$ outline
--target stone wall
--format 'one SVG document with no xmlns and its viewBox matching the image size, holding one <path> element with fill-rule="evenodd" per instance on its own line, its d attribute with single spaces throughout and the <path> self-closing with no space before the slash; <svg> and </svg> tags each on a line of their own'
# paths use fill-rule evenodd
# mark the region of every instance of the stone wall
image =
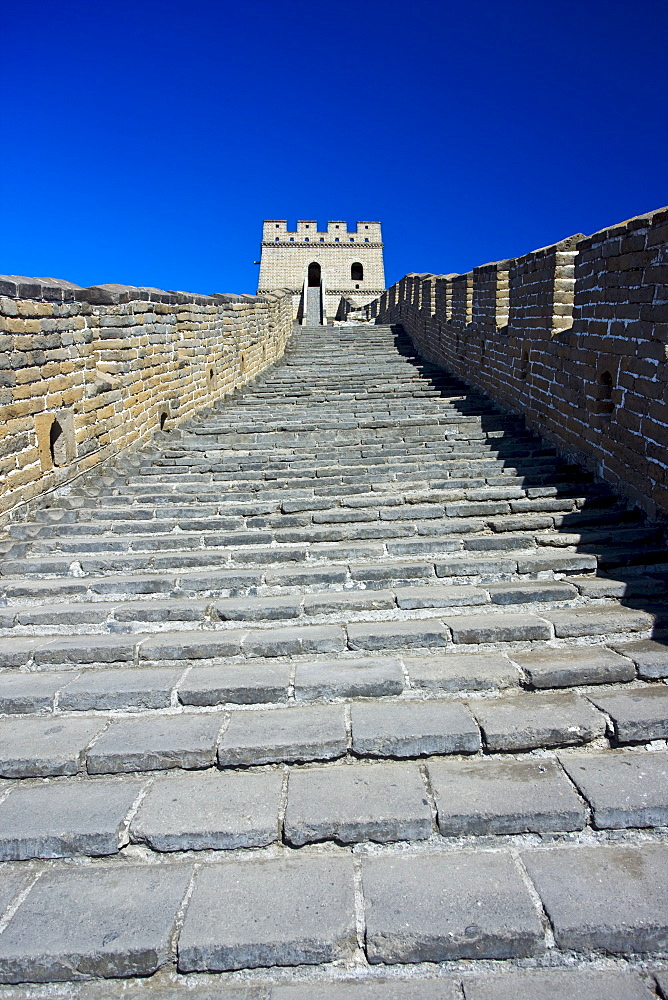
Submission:
<svg viewBox="0 0 668 1000">
<path fill-rule="evenodd" d="M 292 296 L 281 291 L 261 296 L 231 295 L 206 296 L 112 285 L 82 288 L 64 281 L 0 276 L 0 518 L 4 519 L 17 505 L 66 482 L 110 456 L 180 422 L 250 380 L 282 355 L 292 330 Z"/>
<path fill-rule="evenodd" d="M 409 274 L 366 308 L 367 315 L 382 323 L 402 323 L 422 356 L 465 378 L 511 410 L 525 414 L 528 423 L 568 455 L 609 481 L 652 516 L 668 514 L 668 209 L 664 208 L 589 236 L 577 235 L 516 259 L 487 264 L 462 275 Z"/>
</svg>

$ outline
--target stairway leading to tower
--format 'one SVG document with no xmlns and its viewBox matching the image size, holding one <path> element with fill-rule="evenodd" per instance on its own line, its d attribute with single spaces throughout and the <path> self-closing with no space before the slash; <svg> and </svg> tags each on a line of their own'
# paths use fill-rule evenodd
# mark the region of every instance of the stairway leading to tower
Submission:
<svg viewBox="0 0 668 1000">
<path fill-rule="evenodd" d="M 0 545 L 0 974 L 6 997 L 188 997 L 228 1000 L 526 1000 L 530 998 L 646 1000 L 668 990 L 668 615 L 668 556 L 662 531 L 476 391 L 416 357 L 403 332 L 387 327 L 313 327 L 300 327 L 286 358 L 233 398 L 52 495 L 24 521 L 11 523 Z"/>
</svg>

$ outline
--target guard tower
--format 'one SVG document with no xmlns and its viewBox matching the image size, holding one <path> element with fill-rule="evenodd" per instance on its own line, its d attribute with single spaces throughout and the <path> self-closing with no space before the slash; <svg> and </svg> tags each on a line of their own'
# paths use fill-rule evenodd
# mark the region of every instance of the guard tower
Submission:
<svg viewBox="0 0 668 1000">
<path fill-rule="evenodd" d="M 292 290 L 294 315 L 300 322 L 310 325 L 325 324 L 345 315 L 347 309 L 360 307 L 378 297 L 385 289 L 382 236 L 380 222 L 359 221 L 355 230 L 349 231 L 345 221 L 329 221 L 326 231 L 319 231 L 317 221 L 298 221 L 296 232 L 288 231 L 286 220 L 264 220 L 258 293 L 284 288 Z"/>
</svg>

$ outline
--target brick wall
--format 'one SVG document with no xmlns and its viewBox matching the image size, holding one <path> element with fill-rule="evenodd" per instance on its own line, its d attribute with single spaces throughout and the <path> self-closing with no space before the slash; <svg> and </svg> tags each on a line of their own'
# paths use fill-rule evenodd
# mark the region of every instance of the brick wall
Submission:
<svg viewBox="0 0 668 1000">
<path fill-rule="evenodd" d="M 281 291 L 261 296 L 231 295 L 203 296 L 121 286 L 81 288 L 66 282 L 0 276 L 0 518 L 4 519 L 17 505 L 66 482 L 127 446 L 146 440 L 162 427 L 165 431 L 251 379 L 283 354 L 292 326 L 291 296 Z"/>
<path fill-rule="evenodd" d="M 481 266 L 464 275 L 408 275 L 367 308 L 367 315 L 382 323 L 402 323 L 421 355 L 475 384 L 507 408 L 525 414 L 528 424 L 554 443 L 563 454 L 593 470 L 653 516 L 668 515 L 668 209 L 664 208 L 586 237 L 577 235 L 519 258 Z"/>
</svg>

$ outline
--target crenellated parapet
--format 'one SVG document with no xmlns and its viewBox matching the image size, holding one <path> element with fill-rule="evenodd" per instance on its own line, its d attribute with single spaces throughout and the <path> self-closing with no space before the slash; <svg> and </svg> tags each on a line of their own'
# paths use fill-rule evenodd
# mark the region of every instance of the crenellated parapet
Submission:
<svg viewBox="0 0 668 1000">
<path fill-rule="evenodd" d="M 368 316 L 382 323 L 401 323 L 422 355 L 475 384 L 510 409 L 524 413 L 529 424 L 556 444 L 562 451 L 593 470 L 652 514 L 668 513 L 668 209 L 663 208 L 585 237 L 582 233 L 514 259 L 485 264 L 461 275 L 408 274 L 365 309 Z"/>
</svg>

